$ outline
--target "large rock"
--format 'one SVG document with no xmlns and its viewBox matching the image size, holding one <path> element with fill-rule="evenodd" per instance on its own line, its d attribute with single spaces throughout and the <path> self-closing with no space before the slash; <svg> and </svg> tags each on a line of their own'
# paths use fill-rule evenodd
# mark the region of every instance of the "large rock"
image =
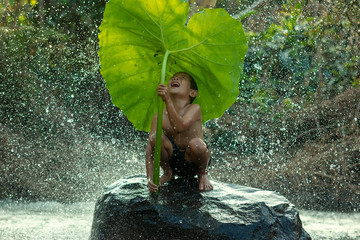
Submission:
<svg viewBox="0 0 360 240">
<path fill-rule="evenodd" d="M 307 232 L 303 229 L 299 214 L 291 203 L 285 198 L 277 193 L 233 184 L 229 184 L 213 181 L 214 190 L 209 192 L 198 192 L 197 187 L 197 180 L 176 179 L 162 188 L 159 194 L 150 194 L 146 186 L 146 178 L 142 176 L 135 176 L 119 180 L 108 187 L 98 200 L 95 209 L 90 240 L 147 239 L 242 239 L 254 240 L 259 239 L 277 239 L 281 240 L 292 239 L 311 239 Z"/>
</svg>

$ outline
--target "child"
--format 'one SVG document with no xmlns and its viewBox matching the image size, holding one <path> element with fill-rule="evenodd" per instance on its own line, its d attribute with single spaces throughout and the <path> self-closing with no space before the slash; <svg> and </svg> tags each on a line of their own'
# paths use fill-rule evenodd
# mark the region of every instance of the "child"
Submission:
<svg viewBox="0 0 360 240">
<path fill-rule="evenodd" d="M 183 177 L 191 177 L 198 176 L 200 191 L 208 191 L 213 189 L 207 174 L 207 168 L 210 158 L 210 153 L 203 140 L 201 109 L 198 104 L 192 104 L 192 102 L 197 95 L 197 87 L 195 82 L 189 74 L 181 72 L 175 74 L 169 81 L 168 86 L 161 84 L 158 87 L 158 95 L 161 96 L 166 105 L 166 107 L 163 112 L 161 158 L 160 165 L 164 173 L 159 180 L 160 186 L 174 178 L 174 174 Z M 153 173 L 153 163 L 155 146 L 157 114 L 155 114 L 153 118 L 146 150 L 146 169 L 148 181 L 148 187 L 151 192 L 156 192 L 159 187 L 152 182 Z"/>
</svg>

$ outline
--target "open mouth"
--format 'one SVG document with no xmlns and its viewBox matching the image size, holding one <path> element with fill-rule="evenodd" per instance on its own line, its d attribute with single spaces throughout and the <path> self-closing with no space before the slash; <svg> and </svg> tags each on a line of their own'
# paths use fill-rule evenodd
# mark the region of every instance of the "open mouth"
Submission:
<svg viewBox="0 0 360 240">
<path fill-rule="evenodd" d="M 176 81 L 171 82 L 171 85 L 169 85 L 173 88 L 175 88 L 180 87 L 180 83 Z"/>
</svg>

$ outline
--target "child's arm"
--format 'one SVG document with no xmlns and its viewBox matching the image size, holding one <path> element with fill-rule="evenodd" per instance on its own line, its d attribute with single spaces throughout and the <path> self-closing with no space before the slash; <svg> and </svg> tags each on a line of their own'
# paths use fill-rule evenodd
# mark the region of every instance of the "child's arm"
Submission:
<svg viewBox="0 0 360 240">
<path fill-rule="evenodd" d="M 183 117 L 180 116 L 175 109 L 173 104 L 171 100 L 170 99 L 169 103 L 166 103 L 166 107 L 168 112 L 170 124 L 177 133 L 180 133 L 186 130 L 191 126 L 192 126 L 195 121 L 199 120 L 201 116 L 201 112 L 200 107 L 198 104 L 192 104 L 186 112 Z"/>
<path fill-rule="evenodd" d="M 179 133 L 184 131 L 188 129 L 194 122 L 199 120 L 200 118 L 201 120 L 201 109 L 199 105 L 197 104 L 191 104 L 188 109 L 184 115 L 185 116 L 180 116 L 176 110 L 170 97 L 167 91 L 167 87 L 163 84 L 160 84 L 158 88 L 158 95 L 162 97 L 166 105 L 166 110 L 167 110 L 170 123 L 174 130 Z"/>
</svg>

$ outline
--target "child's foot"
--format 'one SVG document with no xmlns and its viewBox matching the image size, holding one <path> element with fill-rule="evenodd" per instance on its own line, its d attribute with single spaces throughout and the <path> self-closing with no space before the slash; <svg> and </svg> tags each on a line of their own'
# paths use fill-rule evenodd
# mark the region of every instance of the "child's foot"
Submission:
<svg viewBox="0 0 360 240">
<path fill-rule="evenodd" d="M 206 174 L 200 174 L 198 175 L 199 181 L 199 190 L 202 191 L 208 191 L 213 190 L 213 187 L 209 180 L 208 175 Z"/>
<path fill-rule="evenodd" d="M 161 187 L 164 183 L 168 182 L 173 179 L 173 174 L 171 173 L 165 173 L 167 174 L 163 174 L 160 178 L 159 180 L 159 184 Z"/>
</svg>

